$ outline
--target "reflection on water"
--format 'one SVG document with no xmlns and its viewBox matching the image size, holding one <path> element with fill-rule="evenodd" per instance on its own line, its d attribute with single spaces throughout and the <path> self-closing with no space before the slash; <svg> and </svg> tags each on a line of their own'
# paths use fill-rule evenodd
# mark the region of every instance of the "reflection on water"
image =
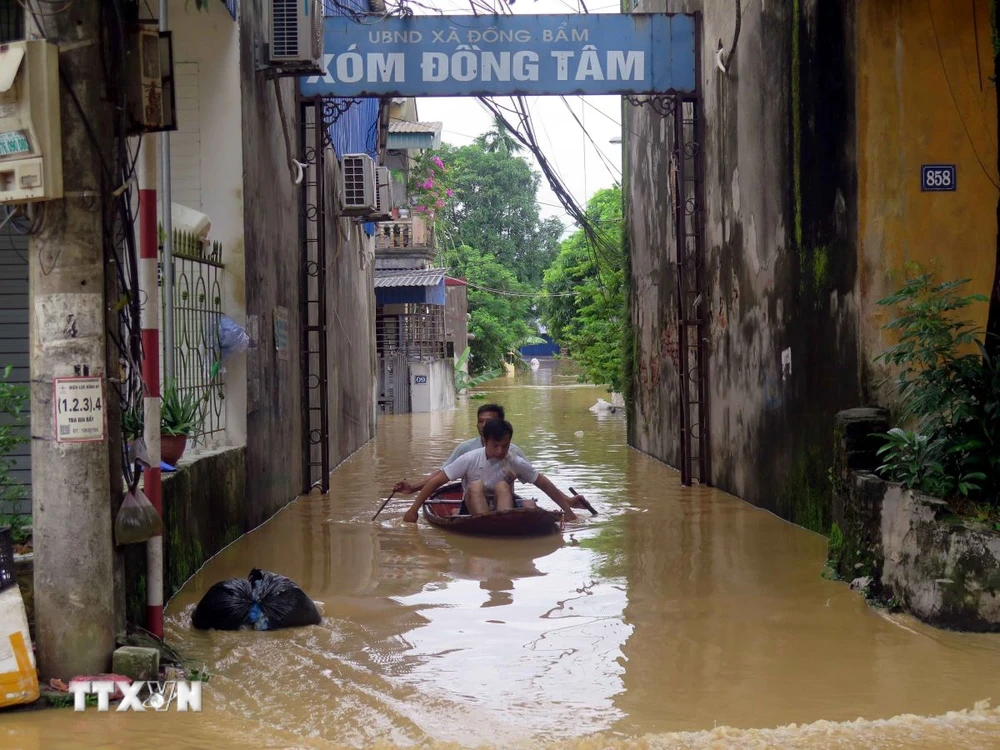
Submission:
<svg viewBox="0 0 1000 750">
<path fill-rule="evenodd" d="M 991 697 L 1000 662 L 1000 638 L 935 631 L 911 620 L 872 611 L 845 586 L 820 579 L 826 541 L 714 490 L 681 488 L 675 472 L 626 446 L 623 415 L 588 412 L 603 390 L 581 385 L 563 368 L 545 368 L 491 384 L 490 399 L 504 403 L 519 446 L 558 486 L 585 492 L 602 515 L 567 525 L 564 535 L 537 539 L 480 539 L 400 522 L 408 500 L 390 504 L 374 523 L 370 518 L 397 479 L 421 475 L 439 466 L 459 441 L 474 433 L 476 400 L 449 412 L 383 418 L 376 439 L 336 470 L 331 495 L 302 497 L 260 529 L 229 547 L 198 572 L 168 607 L 168 639 L 206 664 L 213 676 L 205 691 L 205 714 L 123 715 L 53 711 L 17 714 L 0 718 L 0 746 L 34 748 L 63 746 L 134 747 L 165 742 L 173 747 L 329 747 L 409 744 L 618 746 L 640 736 L 651 746 L 986 747 L 1000 745 L 1000 713 L 974 703 Z M 200 633 L 188 625 L 193 606 L 215 581 L 245 574 L 254 566 L 291 576 L 323 606 L 324 620 L 318 627 L 273 633 Z"/>
</svg>

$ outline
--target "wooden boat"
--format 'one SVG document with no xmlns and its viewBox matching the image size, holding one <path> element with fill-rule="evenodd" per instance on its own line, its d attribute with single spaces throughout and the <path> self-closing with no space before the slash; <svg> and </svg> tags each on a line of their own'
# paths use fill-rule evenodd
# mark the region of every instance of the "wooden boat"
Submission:
<svg viewBox="0 0 1000 750">
<path fill-rule="evenodd" d="M 500 511 L 491 511 L 478 515 L 461 514 L 463 493 L 461 482 L 456 482 L 441 487 L 423 504 L 423 514 L 426 521 L 433 525 L 461 533 L 503 536 L 522 536 L 550 534 L 558 531 L 563 512 L 537 508 L 517 508 Z M 524 499 L 516 495 L 514 499 Z"/>
</svg>

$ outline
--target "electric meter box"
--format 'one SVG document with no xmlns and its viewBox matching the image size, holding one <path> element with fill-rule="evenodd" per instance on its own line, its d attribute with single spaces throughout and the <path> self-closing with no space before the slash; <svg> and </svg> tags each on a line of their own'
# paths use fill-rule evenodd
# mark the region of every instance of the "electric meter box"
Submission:
<svg viewBox="0 0 1000 750">
<path fill-rule="evenodd" d="M 0 45 L 0 204 L 23 203 L 63 198 L 63 183 L 58 64 L 58 46 L 42 40 L 8 42 Z"/>
</svg>

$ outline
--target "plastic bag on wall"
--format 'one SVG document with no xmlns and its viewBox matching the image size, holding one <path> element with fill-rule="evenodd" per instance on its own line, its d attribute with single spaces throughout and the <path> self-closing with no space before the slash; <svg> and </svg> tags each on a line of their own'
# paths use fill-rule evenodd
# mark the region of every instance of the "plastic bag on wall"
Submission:
<svg viewBox="0 0 1000 750">
<path fill-rule="evenodd" d="M 221 316 L 219 324 L 219 342 L 221 358 L 212 365 L 213 375 L 226 373 L 222 363 L 234 354 L 246 352 L 251 344 L 251 339 L 245 328 L 239 325 L 227 316 Z"/>
<path fill-rule="evenodd" d="M 117 544 L 122 545 L 144 542 L 160 533 L 163 527 L 162 520 L 148 499 L 141 490 L 136 487 L 127 493 L 115 520 L 115 537 Z"/>
</svg>

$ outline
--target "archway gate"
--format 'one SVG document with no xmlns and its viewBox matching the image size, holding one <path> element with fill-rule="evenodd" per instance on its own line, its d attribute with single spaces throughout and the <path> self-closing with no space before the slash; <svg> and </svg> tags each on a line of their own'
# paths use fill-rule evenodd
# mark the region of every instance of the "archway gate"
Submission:
<svg viewBox="0 0 1000 750">
<path fill-rule="evenodd" d="M 676 253 L 674 257 L 679 350 L 679 427 L 682 484 L 710 483 L 708 428 L 708 296 L 705 287 L 702 106 L 697 84 L 700 77 L 701 14 L 654 14 L 574 14 L 524 15 L 330 16 L 324 19 L 323 74 L 300 77 L 304 170 L 301 225 L 302 249 L 301 279 L 303 372 L 302 383 L 303 420 L 307 427 L 305 467 L 308 485 L 328 490 L 330 469 L 327 358 L 326 227 L 333 186 L 325 185 L 324 159 L 330 158 L 330 128 L 347 107 L 363 98 L 413 97 L 593 95 L 622 95 L 634 106 L 647 108 L 671 122 L 669 191 Z"/>
</svg>

